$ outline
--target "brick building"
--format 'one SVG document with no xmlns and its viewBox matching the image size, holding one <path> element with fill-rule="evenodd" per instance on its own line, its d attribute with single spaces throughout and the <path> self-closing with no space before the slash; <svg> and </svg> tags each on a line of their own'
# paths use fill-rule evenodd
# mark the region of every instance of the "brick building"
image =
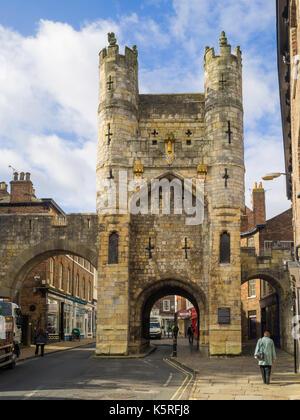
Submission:
<svg viewBox="0 0 300 420">
<path fill-rule="evenodd" d="M 171 328 L 175 321 L 175 313 L 177 317 L 177 324 L 179 328 L 179 336 L 186 336 L 188 326 L 192 323 L 191 314 L 191 309 L 194 309 L 193 305 L 186 298 L 179 296 L 172 295 L 170 296 L 166 296 L 155 303 L 151 312 L 151 316 L 161 316 L 161 324 L 164 331 L 164 335 L 168 335 L 168 330 L 171 337 L 170 327 Z"/>
<path fill-rule="evenodd" d="M 96 316 L 96 302 L 95 295 L 96 271 L 90 263 L 82 258 L 68 255 L 58 255 L 44 261 L 35 268 L 26 278 L 19 297 L 19 302 L 22 312 L 31 326 L 32 333 L 38 326 L 47 329 L 49 340 L 69 340 L 74 327 L 80 330 L 82 339 L 95 336 Z"/>
<path fill-rule="evenodd" d="M 96 288 L 97 272 L 89 261 L 77 256 L 67 255 L 56 255 L 39 263 L 24 279 L 22 288 L 19 293 L 18 299 L 24 318 L 23 342 L 29 342 L 36 328 L 41 327 L 46 328 L 50 340 L 60 340 L 69 339 L 73 328 L 79 328 L 82 337 L 95 337 L 96 323 Z M 56 223 L 63 223 L 65 214 L 61 208 L 51 199 L 40 199 L 36 198 L 32 182 L 30 178 L 30 173 L 19 173 L 14 172 L 14 178 L 10 183 L 10 194 L 5 183 L 0 183 L 0 214 L 52 214 L 57 217 Z M 34 230 L 34 217 L 29 222 Z"/>
<path fill-rule="evenodd" d="M 265 191 L 261 182 L 260 185 L 255 184 L 252 194 L 253 211 L 246 207 L 242 220 L 241 246 L 246 247 L 255 248 L 257 256 L 267 256 L 271 254 L 272 249 L 289 249 L 292 255 L 294 251 L 292 220 L 292 208 L 266 221 L 266 208 Z M 280 312 L 278 295 L 278 291 L 269 283 L 262 279 L 253 279 L 242 285 L 241 289 L 242 311 L 242 332 L 243 340 L 255 339 L 260 336 L 264 330 L 269 330 L 278 346 L 280 345 Z"/>
<path fill-rule="evenodd" d="M 10 194 L 8 191 L 8 185 L 4 182 L 0 182 L 0 214 L 19 214 L 50 213 L 63 218 L 66 215 L 54 200 L 45 198 L 41 199 L 36 198 L 32 182 L 30 178 L 30 173 L 21 172 L 20 175 L 16 172 L 14 174 L 14 178 L 10 183 Z"/>
</svg>

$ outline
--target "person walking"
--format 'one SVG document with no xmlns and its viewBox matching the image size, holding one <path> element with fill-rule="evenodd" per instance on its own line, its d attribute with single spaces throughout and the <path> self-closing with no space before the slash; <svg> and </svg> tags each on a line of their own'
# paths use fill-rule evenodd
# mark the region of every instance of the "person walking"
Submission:
<svg viewBox="0 0 300 420">
<path fill-rule="evenodd" d="M 259 364 L 264 384 L 270 385 L 272 367 L 276 360 L 276 355 L 275 346 L 270 334 L 267 330 L 264 334 L 264 337 L 258 340 L 254 356 L 259 362 Z"/>
<path fill-rule="evenodd" d="M 194 328 L 191 326 L 193 325 L 189 326 L 188 331 L 187 329 L 187 333 L 190 345 L 191 344 L 193 344 L 194 334 Z"/>
<path fill-rule="evenodd" d="M 40 345 L 41 347 L 41 357 L 45 356 L 44 355 L 44 348 L 47 342 L 47 335 L 45 331 L 41 328 L 39 328 L 36 333 L 35 336 L 35 346 L 36 344 L 35 356 L 38 356 L 39 350 Z"/>
</svg>

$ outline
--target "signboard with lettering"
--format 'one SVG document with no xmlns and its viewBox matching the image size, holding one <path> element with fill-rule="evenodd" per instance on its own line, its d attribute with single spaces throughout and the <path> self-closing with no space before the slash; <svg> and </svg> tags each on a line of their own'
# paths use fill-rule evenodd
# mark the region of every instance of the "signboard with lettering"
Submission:
<svg viewBox="0 0 300 420">
<path fill-rule="evenodd" d="M 230 308 L 219 308 L 218 311 L 218 323 L 220 324 L 227 325 L 231 323 L 231 313 Z"/>
</svg>

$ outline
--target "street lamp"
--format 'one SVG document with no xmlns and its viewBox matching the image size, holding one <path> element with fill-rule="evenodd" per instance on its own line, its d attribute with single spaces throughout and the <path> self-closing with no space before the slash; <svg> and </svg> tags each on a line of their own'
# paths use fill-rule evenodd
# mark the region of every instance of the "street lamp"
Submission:
<svg viewBox="0 0 300 420">
<path fill-rule="evenodd" d="M 280 177 L 280 176 L 285 175 L 285 176 L 288 174 L 284 173 L 269 173 L 271 174 L 266 174 L 262 179 L 266 181 L 270 181 Z"/>
</svg>

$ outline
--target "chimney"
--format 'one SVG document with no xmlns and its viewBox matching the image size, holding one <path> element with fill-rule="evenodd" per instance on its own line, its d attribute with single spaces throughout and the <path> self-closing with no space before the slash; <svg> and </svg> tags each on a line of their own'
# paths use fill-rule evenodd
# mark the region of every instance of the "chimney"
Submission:
<svg viewBox="0 0 300 420">
<path fill-rule="evenodd" d="M 265 191 L 262 185 L 261 181 L 259 185 L 255 183 L 252 195 L 253 212 L 254 218 L 254 226 L 255 226 L 266 223 L 266 214 L 265 195 Z"/>
<path fill-rule="evenodd" d="M 5 197 L 9 195 L 8 191 L 7 190 L 7 184 L 4 182 L 0 182 L 0 198 L 3 197 Z"/>
<path fill-rule="evenodd" d="M 13 203 L 18 203 L 22 202 L 23 203 L 30 202 L 34 196 L 33 184 L 32 183 L 30 179 L 30 173 L 26 173 L 26 179 L 25 177 L 25 173 L 21 171 L 20 178 L 19 180 L 18 178 L 18 174 L 16 171 L 14 174 L 14 180 L 10 182 L 11 188 L 11 198 L 10 202 Z"/>
</svg>

